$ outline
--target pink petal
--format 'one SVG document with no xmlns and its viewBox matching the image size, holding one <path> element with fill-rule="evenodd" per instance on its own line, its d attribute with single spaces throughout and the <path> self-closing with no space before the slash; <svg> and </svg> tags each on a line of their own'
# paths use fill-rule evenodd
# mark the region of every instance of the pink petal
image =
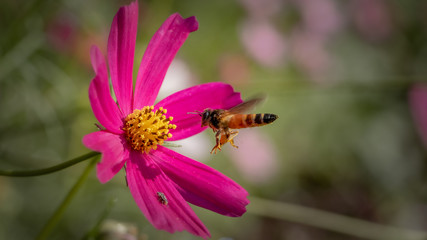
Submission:
<svg viewBox="0 0 427 240">
<path fill-rule="evenodd" d="M 201 117 L 197 114 L 188 114 L 189 112 L 202 111 L 207 108 L 216 109 L 228 109 L 241 103 L 242 101 L 239 93 L 234 91 L 230 85 L 219 82 L 213 82 L 199 85 L 177 92 L 164 99 L 156 104 L 156 108 L 162 107 L 168 110 L 166 116 L 173 116 L 174 120 L 170 123 L 177 125 L 176 129 L 170 131 L 172 136 L 169 141 L 177 140 L 189 137 L 206 129 L 201 127 Z"/>
<path fill-rule="evenodd" d="M 412 88 L 409 93 L 409 101 L 414 119 L 420 135 L 426 147 L 427 145 L 427 85 L 419 84 L 415 84 Z"/>
<path fill-rule="evenodd" d="M 209 232 L 180 194 L 169 179 L 152 159 L 150 155 L 131 152 L 130 159 L 127 163 L 126 170 L 127 179 L 129 188 L 138 206 L 150 222 L 158 229 L 166 230 L 171 233 L 185 230 L 193 234 L 206 238 L 210 236 Z M 158 192 L 163 193 L 169 203 L 163 204 L 159 199 Z"/>
<path fill-rule="evenodd" d="M 132 79 L 133 65 L 138 17 L 138 3 L 136 1 L 127 6 L 121 7 L 115 16 L 112 24 L 108 41 L 108 58 L 110 69 L 110 73 L 113 86 L 117 100 L 122 111 L 125 116 L 131 112 L 132 106 L 132 85 L 133 81 Z"/>
<path fill-rule="evenodd" d="M 168 68 L 176 54 L 190 33 L 198 29 L 198 23 L 194 16 L 184 20 L 179 14 L 175 13 L 166 20 L 152 38 L 144 54 L 139 70 L 135 89 L 134 108 L 139 109 L 145 106 L 153 104 L 155 100 Z"/>
<path fill-rule="evenodd" d="M 175 183 L 179 191 L 187 201 L 196 205 L 227 216 L 237 217 L 246 212 L 245 206 L 250 202 L 247 198 L 248 194 L 246 190 L 229 178 L 218 171 L 210 167 L 184 156 L 164 147 L 159 146 L 157 151 L 152 151 L 153 159 L 170 179 Z"/>
<path fill-rule="evenodd" d="M 94 70 L 97 75 L 101 72 L 106 74 L 107 72 L 107 70 L 105 60 L 103 55 L 99 49 L 96 45 L 92 45 L 90 51 L 91 63 Z"/>
<path fill-rule="evenodd" d="M 106 65 L 103 57 L 99 49 L 95 45 L 91 49 L 91 54 L 92 64 L 96 74 L 95 78 L 91 82 L 89 88 L 89 99 L 95 116 L 102 125 L 109 131 L 117 134 L 121 133 L 120 126 L 122 125 L 121 114 L 116 104 L 112 98 L 110 92 Z"/>
<path fill-rule="evenodd" d="M 97 165 L 97 176 L 101 183 L 105 183 L 111 179 L 115 174 L 117 174 L 124 165 L 129 156 L 129 152 L 122 143 L 126 140 L 122 136 L 110 133 L 106 131 L 98 131 L 85 135 L 83 139 L 83 144 L 88 148 L 94 151 L 101 152 L 102 156 L 101 161 Z"/>
</svg>

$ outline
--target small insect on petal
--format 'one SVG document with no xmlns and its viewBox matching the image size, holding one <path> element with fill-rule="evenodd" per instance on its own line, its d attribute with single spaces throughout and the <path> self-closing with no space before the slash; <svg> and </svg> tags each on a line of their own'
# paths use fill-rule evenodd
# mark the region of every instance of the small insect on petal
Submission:
<svg viewBox="0 0 427 240">
<path fill-rule="evenodd" d="M 160 203 L 164 205 L 168 205 L 168 201 L 165 195 L 163 195 L 165 194 L 161 192 L 157 192 L 157 196 Z"/>
</svg>

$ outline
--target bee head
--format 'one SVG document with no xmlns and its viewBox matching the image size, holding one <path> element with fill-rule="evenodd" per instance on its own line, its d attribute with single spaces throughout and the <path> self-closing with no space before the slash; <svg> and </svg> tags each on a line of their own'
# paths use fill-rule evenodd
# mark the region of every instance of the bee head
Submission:
<svg viewBox="0 0 427 240">
<path fill-rule="evenodd" d="M 201 127 L 208 126 L 211 119 L 211 113 L 214 111 L 211 109 L 206 109 L 202 112 L 198 114 L 202 117 L 202 122 Z"/>
<path fill-rule="evenodd" d="M 198 114 L 201 118 L 202 116 L 202 120 L 201 127 L 203 127 L 208 126 L 211 119 L 211 115 L 213 111 L 212 109 L 206 109 L 202 112 L 198 111 L 192 112 L 188 112 L 188 114 Z"/>
</svg>

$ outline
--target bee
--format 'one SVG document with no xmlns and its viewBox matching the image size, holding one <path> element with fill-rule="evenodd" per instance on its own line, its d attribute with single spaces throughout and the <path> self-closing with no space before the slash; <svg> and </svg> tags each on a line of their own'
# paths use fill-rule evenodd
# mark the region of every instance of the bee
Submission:
<svg viewBox="0 0 427 240">
<path fill-rule="evenodd" d="M 234 107 L 228 110 L 220 109 L 206 109 L 202 112 L 195 112 L 202 117 L 201 127 L 208 126 L 213 129 L 216 139 L 216 144 L 213 148 L 210 153 L 215 153 L 216 155 L 217 150 L 221 151 L 221 147 L 228 142 L 234 147 L 239 148 L 234 143 L 234 139 L 238 134 L 238 130 L 230 130 L 232 129 L 236 129 L 256 127 L 269 124 L 275 121 L 278 117 L 277 115 L 268 113 L 246 114 L 242 113 L 249 110 L 264 99 L 262 98 L 253 98 Z"/>
<path fill-rule="evenodd" d="M 157 192 L 158 201 L 162 204 L 164 205 L 168 205 L 168 201 L 164 193 L 160 192 Z"/>
</svg>

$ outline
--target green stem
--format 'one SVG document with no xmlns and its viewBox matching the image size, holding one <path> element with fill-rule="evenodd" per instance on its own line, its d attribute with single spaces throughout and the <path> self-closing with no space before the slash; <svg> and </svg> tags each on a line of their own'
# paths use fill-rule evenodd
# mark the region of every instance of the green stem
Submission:
<svg viewBox="0 0 427 240">
<path fill-rule="evenodd" d="M 35 170 L 24 171 L 6 170 L 0 170 L 0 176 L 21 177 L 25 177 L 38 176 L 52 173 L 63 169 L 83 161 L 95 156 L 99 155 L 101 153 L 95 152 L 91 152 L 76 158 L 67 161 L 57 165 L 51 167 Z"/>
<path fill-rule="evenodd" d="M 254 214 L 283 220 L 311 226 L 361 238 L 368 239 L 385 239 L 390 240 L 394 239 L 417 240 L 427 239 L 427 232 L 421 231 L 404 229 L 375 223 L 345 216 L 311 208 L 287 203 L 268 200 L 251 197 L 251 203 L 248 207 L 248 212 Z"/>
<path fill-rule="evenodd" d="M 78 180 L 67 195 L 61 204 L 54 213 L 43 228 L 39 234 L 36 239 L 38 240 L 42 240 L 47 238 L 47 237 L 58 222 L 59 220 L 62 216 L 66 209 L 70 204 L 71 200 L 73 199 L 77 192 L 81 187 L 86 180 L 88 178 L 89 174 L 95 166 L 98 160 L 97 158 L 96 158 L 91 161 L 90 161 L 88 165 Z"/>
</svg>

